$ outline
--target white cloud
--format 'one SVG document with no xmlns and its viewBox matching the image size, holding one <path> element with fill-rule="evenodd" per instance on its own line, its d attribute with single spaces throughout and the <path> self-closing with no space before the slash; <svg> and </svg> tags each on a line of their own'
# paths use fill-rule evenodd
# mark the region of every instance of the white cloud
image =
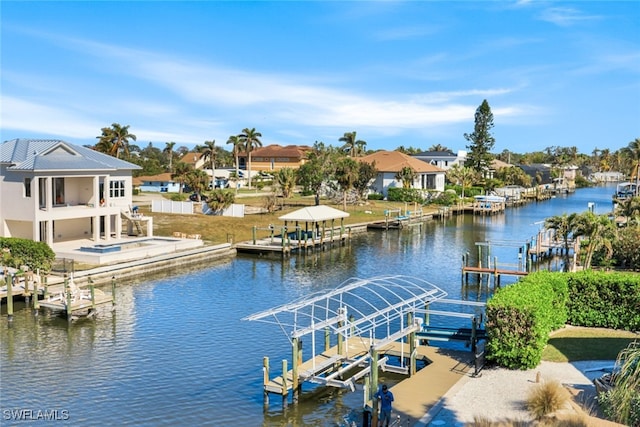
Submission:
<svg viewBox="0 0 640 427">
<path fill-rule="evenodd" d="M 579 22 L 590 20 L 599 19 L 599 17 L 592 15 L 587 15 L 577 9 L 566 7 L 552 7 L 544 10 L 540 13 L 539 18 L 544 21 L 550 22 L 559 26 L 568 27 L 566 26 L 571 26 Z"/>
</svg>

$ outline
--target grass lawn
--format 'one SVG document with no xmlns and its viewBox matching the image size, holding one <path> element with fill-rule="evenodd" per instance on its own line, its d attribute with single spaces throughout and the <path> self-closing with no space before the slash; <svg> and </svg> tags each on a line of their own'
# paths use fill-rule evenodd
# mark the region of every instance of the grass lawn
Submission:
<svg viewBox="0 0 640 427">
<path fill-rule="evenodd" d="M 547 345 L 543 352 L 542 359 L 547 361 L 558 362 L 567 362 L 589 360 L 615 360 L 619 352 L 631 342 L 635 340 L 640 340 L 640 335 L 632 332 L 599 328 L 590 328 L 569 326 L 552 333 Z"/>
<path fill-rule="evenodd" d="M 257 238 L 267 237 L 270 233 L 265 229 L 272 223 L 277 231 L 285 224 L 277 218 L 294 210 L 314 204 L 314 197 L 307 197 L 295 196 L 289 199 L 278 199 L 279 206 L 275 212 L 246 215 L 242 218 L 217 216 L 197 214 L 188 215 L 151 213 L 149 207 L 141 206 L 141 210 L 144 214 L 153 216 L 154 226 L 154 235 L 161 236 L 172 236 L 174 232 L 180 232 L 188 234 L 200 234 L 204 240 L 214 244 L 248 241 L 252 239 L 252 231 L 254 226 L 264 229 L 257 232 Z M 365 202 L 359 205 L 347 205 L 346 211 L 351 215 L 343 221 L 345 225 L 385 220 L 385 210 L 398 209 L 415 211 L 416 207 L 411 203 L 377 201 Z M 243 204 L 248 207 L 263 208 L 266 203 L 266 195 L 258 193 L 250 193 L 236 199 L 236 203 Z M 321 204 L 342 210 L 342 204 L 323 200 Z M 439 207 L 435 206 L 431 208 L 422 208 L 424 212 L 437 211 Z M 337 220 L 334 225 L 339 226 L 341 221 Z M 196 211 L 201 208 L 197 206 Z"/>
</svg>

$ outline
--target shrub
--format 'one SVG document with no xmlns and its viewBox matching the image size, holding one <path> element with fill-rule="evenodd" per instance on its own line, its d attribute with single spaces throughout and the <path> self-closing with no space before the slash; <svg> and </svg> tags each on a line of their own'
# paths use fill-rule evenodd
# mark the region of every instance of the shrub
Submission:
<svg viewBox="0 0 640 427">
<path fill-rule="evenodd" d="M 438 195 L 438 196 L 431 199 L 431 203 L 438 205 L 449 206 L 456 204 L 458 202 L 458 198 L 457 194 L 450 192 L 444 192 Z"/>
<path fill-rule="evenodd" d="M 616 265 L 631 270 L 640 270 L 640 227 L 633 227 L 629 226 L 618 231 L 618 239 L 615 240 L 613 244 L 613 257 L 616 261 Z"/>
<path fill-rule="evenodd" d="M 628 273 L 615 273 L 586 271 L 568 275 L 569 296 L 567 302 L 568 322 L 574 325 L 630 330 L 640 330 L 640 281 L 640 276 Z"/>
<path fill-rule="evenodd" d="M 567 317 L 564 307 L 566 300 L 566 282 L 561 274 L 545 272 L 532 273 L 515 284 L 499 290 L 488 303 L 486 309 L 486 327 L 489 340 L 487 346 L 487 359 L 510 369 L 529 369 L 538 365 L 541 359 L 543 349 L 547 342 L 550 331 L 564 325 Z"/>
<path fill-rule="evenodd" d="M 544 381 L 532 389 L 527 398 L 527 407 L 530 412 L 536 419 L 540 419 L 563 408 L 568 403 L 570 398 L 568 392 L 561 384 L 556 381 Z"/>
<path fill-rule="evenodd" d="M 369 194 L 367 197 L 368 200 L 382 200 L 384 199 L 384 195 L 379 193 L 371 193 L 373 194 Z"/>
<path fill-rule="evenodd" d="M 387 198 L 389 201 L 410 202 L 414 202 L 423 203 L 423 199 L 420 191 L 416 189 L 411 188 L 407 189 L 403 188 L 388 188 L 388 194 Z"/>
<path fill-rule="evenodd" d="M 33 270 L 40 270 L 45 273 L 50 272 L 55 255 L 52 249 L 44 242 L 38 242 L 27 239 L 15 238 L 4 238 L 0 237 L 0 249 L 2 249 L 2 262 L 9 267 L 18 268 L 23 265 L 27 265 Z"/>
<path fill-rule="evenodd" d="M 613 374 L 613 389 L 599 395 L 598 400 L 605 415 L 609 418 L 617 422 L 632 426 L 640 426 L 640 342 L 635 341 L 629 344 L 629 346 L 621 351 L 617 358 L 617 366 L 619 366 L 619 371 Z"/>
</svg>

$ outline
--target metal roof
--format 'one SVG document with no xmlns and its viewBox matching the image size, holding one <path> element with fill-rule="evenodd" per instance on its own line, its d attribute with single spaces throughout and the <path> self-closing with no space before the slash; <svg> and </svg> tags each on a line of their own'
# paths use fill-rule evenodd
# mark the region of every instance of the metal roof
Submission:
<svg viewBox="0 0 640 427">
<path fill-rule="evenodd" d="M 128 170 L 141 169 L 139 166 L 94 150 L 60 140 L 50 139 L 25 139 L 21 138 L 3 142 L 0 146 L 0 163 L 11 164 L 8 170 L 19 171 L 48 171 L 63 170 L 68 171 L 72 170 L 81 171 L 106 170 Z"/>
<path fill-rule="evenodd" d="M 318 222 L 335 219 L 349 217 L 349 213 L 324 205 L 319 205 L 317 206 L 312 206 L 303 208 L 289 213 L 280 217 L 279 220 L 288 221 L 313 222 Z"/>
<path fill-rule="evenodd" d="M 389 326 L 400 324 L 406 321 L 406 313 L 424 312 L 426 304 L 444 299 L 448 294 L 438 287 L 419 278 L 401 275 L 388 275 L 367 279 L 351 278 L 335 289 L 328 291 L 323 291 L 303 297 L 287 304 L 245 317 L 243 320 L 258 321 L 277 324 L 291 337 L 299 337 L 329 328 L 336 334 L 342 334 L 345 338 L 354 337 L 392 337 Z"/>
</svg>

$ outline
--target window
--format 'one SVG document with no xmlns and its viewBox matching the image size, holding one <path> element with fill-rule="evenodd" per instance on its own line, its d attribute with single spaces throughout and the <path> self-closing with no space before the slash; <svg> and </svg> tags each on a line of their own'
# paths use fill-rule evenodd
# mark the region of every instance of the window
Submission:
<svg viewBox="0 0 640 427">
<path fill-rule="evenodd" d="M 53 178 L 53 187 L 54 205 L 63 205 L 65 202 L 64 179 L 65 178 Z"/>
<path fill-rule="evenodd" d="M 31 178 L 25 178 L 24 181 L 24 197 L 30 198 L 31 196 Z"/>
<path fill-rule="evenodd" d="M 118 181 L 111 181 L 109 182 L 110 186 L 110 198 L 121 198 L 125 197 L 125 182 L 124 180 L 120 180 Z"/>
</svg>

